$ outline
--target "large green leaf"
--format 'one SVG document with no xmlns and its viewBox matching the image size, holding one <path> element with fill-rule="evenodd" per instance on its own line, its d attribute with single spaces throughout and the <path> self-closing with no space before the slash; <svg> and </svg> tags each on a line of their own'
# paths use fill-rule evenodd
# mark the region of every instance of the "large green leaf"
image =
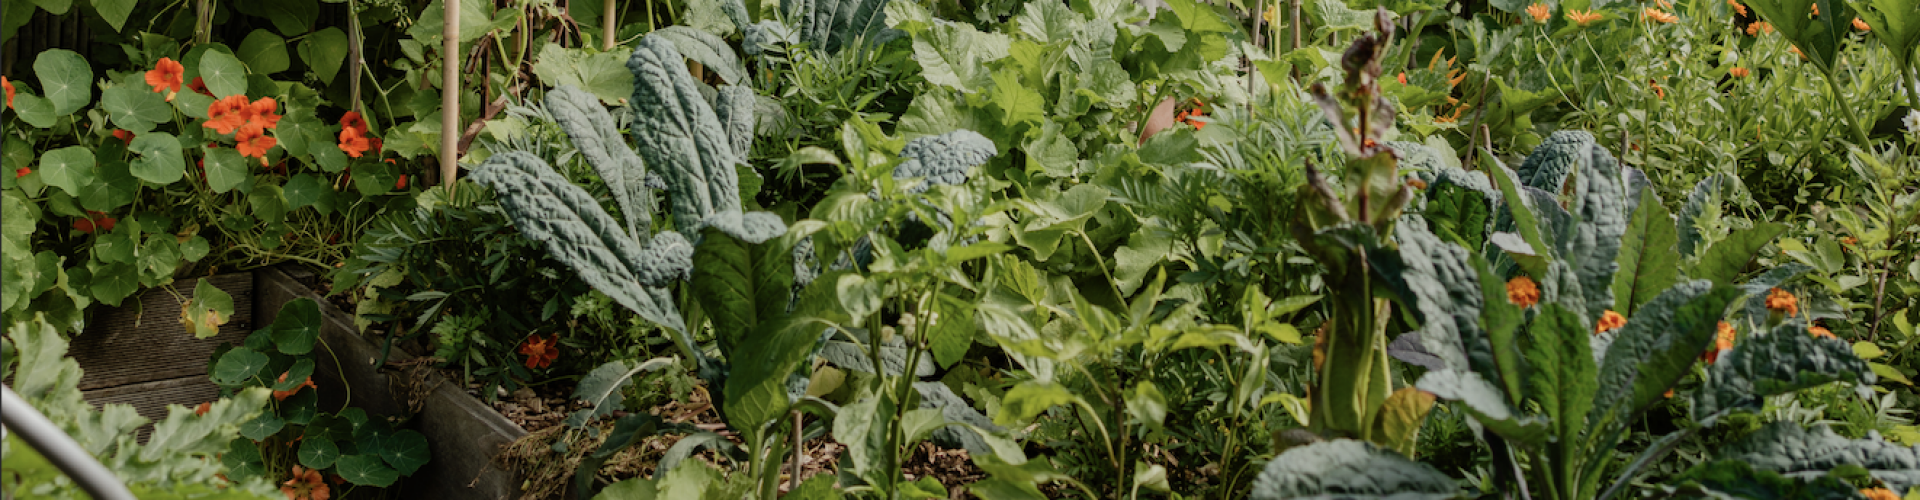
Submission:
<svg viewBox="0 0 1920 500">
<path fill-rule="evenodd" d="M 1870 27 L 1871 32 L 1891 50 L 1898 65 L 1909 66 L 1913 65 L 1915 49 L 1920 46 L 1920 9 L 1915 9 L 1911 3 L 1903 0 L 1849 0 L 1855 10 L 1855 14 Z"/>
<path fill-rule="evenodd" d="M 1459 402 L 1465 410 L 1490 431 L 1507 439 L 1526 446 L 1538 445 L 1549 439 L 1553 423 L 1539 417 L 1523 415 L 1506 402 L 1499 388 L 1481 377 L 1478 373 L 1447 370 L 1429 371 L 1419 379 L 1415 386 L 1442 399 Z"/>
<path fill-rule="evenodd" d="M 219 193 L 227 192 L 245 183 L 250 177 L 251 171 L 245 158 L 241 156 L 237 150 L 230 148 L 210 148 L 201 163 L 205 171 L 205 179 L 210 189 Z"/>
<path fill-rule="evenodd" d="M 1871 385 L 1875 378 L 1867 362 L 1859 358 L 1846 341 L 1830 337 L 1820 337 L 1810 334 L 1805 322 L 1787 321 L 1768 331 L 1748 335 L 1708 369 L 1704 387 L 1695 394 L 1691 411 L 1697 420 L 1727 410 L 1760 411 L 1766 397 L 1840 381 L 1846 381 Z"/>
<path fill-rule="evenodd" d="M 236 347 L 223 354 L 213 367 L 211 374 L 214 382 L 223 385 L 238 385 L 262 377 L 261 370 L 265 369 L 269 361 L 266 355 L 252 350 L 246 347 Z"/>
<path fill-rule="evenodd" d="M 1420 329 L 1414 332 L 1427 352 L 1440 358 L 1444 369 L 1453 370 L 1489 371 L 1493 369 L 1492 349 L 1479 323 L 1485 301 L 1478 274 L 1472 265 L 1470 252 L 1456 245 L 1445 242 L 1427 230 L 1425 219 L 1408 217 L 1395 227 L 1395 236 L 1399 243 L 1398 254 L 1384 248 L 1366 252 L 1372 270 L 1382 283 L 1396 292 L 1421 322 Z"/>
<path fill-rule="evenodd" d="M 41 52 L 36 58 L 33 67 L 41 85 L 41 90 L 52 104 L 54 115 L 72 115 L 92 101 L 93 73 L 88 61 L 76 52 L 64 49 L 52 49 Z M 150 88 L 140 89 L 151 94 Z"/>
<path fill-rule="evenodd" d="M 1760 250 L 1785 231 L 1786 227 L 1780 224 L 1765 222 L 1756 222 L 1754 227 L 1733 232 L 1724 239 L 1707 248 L 1693 265 L 1688 270 L 1689 277 L 1705 279 L 1718 283 L 1730 283 L 1737 278 L 1750 261 L 1757 257 Z"/>
<path fill-rule="evenodd" d="M 815 319 L 793 315 L 786 315 L 769 321 L 763 321 L 749 334 L 751 341 L 740 344 L 729 354 L 732 370 L 725 382 L 725 415 L 731 427 L 750 436 L 758 435 L 762 427 L 784 415 L 791 404 L 787 387 L 788 378 L 801 363 L 809 358 L 819 340 L 820 324 Z"/>
<path fill-rule="evenodd" d="M 785 223 L 776 215 L 764 212 L 743 212 L 736 166 L 745 160 L 737 155 L 728 131 L 684 67 L 684 59 L 666 37 L 643 37 L 627 63 L 636 78 L 631 106 L 637 113 L 631 130 L 640 144 L 639 152 L 649 168 L 656 169 L 668 185 L 675 223 L 682 234 L 694 238 L 704 227 L 713 227 L 749 243 L 759 243 L 786 232 Z"/>
<path fill-rule="evenodd" d="M 356 485 L 383 487 L 391 486 L 400 476 L 399 472 L 385 464 L 382 458 L 377 455 L 358 454 L 339 457 L 335 463 L 335 472 L 345 480 Z"/>
<path fill-rule="evenodd" d="M 426 437 L 419 432 L 409 429 L 402 429 L 386 437 L 380 450 L 380 457 L 401 474 L 410 476 L 431 459 Z"/>
<path fill-rule="evenodd" d="M 914 36 L 914 58 L 923 68 L 922 75 L 928 83 L 970 92 L 983 90 L 990 84 L 991 72 L 987 63 L 1007 57 L 1011 46 L 1011 39 L 1004 34 L 979 32 L 969 25 L 935 19 L 928 29 Z"/>
<path fill-rule="evenodd" d="M 1531 343 L 1527 347 L 1527 360 L 1531 368 L 1527 376 L 1529 395 L 1540 407 L 1550 421 L 1559 442 L 1572 444 L 1585 428 L 1583 418 L 1591 408 L 1596 388 L 1596 368 L 1589 341 L 1591 328 L 1578 315 L 1555 303 L 1544 304 L 1530 326 Z"/>
<path fill-rule="evenodd" d="M 246 63 L 253 75 L 267 75 L 289 69 L 291 62 L 284 38 L 262 29 L 256 29 L 245 38 L 234 56 Z"/>
<path fill-rule="evenodd" d="M 341 455 L 338 447 L 333 440 L 320 437 L 309 436 L 302 440 L 297 451 L 297 458 L 300 464 L 313 469 L 324 469 L 332 466 Z"/>
<path fill-rule="evenodd" d="M 633 75 L 624 67 L 625 58 L 619 51 L 613 51 L 590 54 L 585 50 L 564 48 L 557 44 L 548 44 L 538 55 L 532 68 L 535 75 L 545 82 L 556 87 L 571 87 L 591 93 L 602 102 L 613 104 L 630 96 L 633 89 Z"/>
<path fill-rule="evenodd" d="M 310 35 L 302 41 L 298 50 L 301 58 L 313 72 L 318 82 L 331 82 L 338 73 L 349 52 L 349 41 L 345 33 L 338 28 L 328 27 Z"/>
<path fill-rule="evenodd" d="M 789 305 L 793 281 L 791 247 L 773 240 L 757 245 L 748 244 L 716 230 L 710 230 L 703 234 L 702 243 L 695 251 L 691 290 L 702 310 L 711 320 L 723 353 L 750 340 L 744 337 L 761 323 L 785 314 Z"/>
<path fill-rule="evenodd" d="M 472 173 L 475 181 L 493 188 L 502 206 L 518 228 L 532 239 L 545 242 L 550 255 L 574 268 L 591 286 L 650 321 L 676 332 L 685 332 L 686 327 L 665 284 L 686 275 L 692 265 L 692 247 L 677 233 L 661 233 L 645 247 L 624 232 L 590 194 L 553 171 L 544 161 L 522 151 L 494 155 Z M 696 346 L 682 333 L 678 341 L 690 351 Z"/>
<path fill-rule="evenodd" d="M 288 37 L 293 37 L 309 33 L 313 28 L 318 17 L 320 8 L 316 0 L 276 0 L 271 2 L 261 2 L 258 8 L 264 11 L 265 15 L 278 31 Z"/>
<path fill-rule="evenodd" d="M 732 85 L 742 85 L 747 76 L 746 68 L 732 48 L 726 41 L 710 33 L 686 26 L 669 26 L 650 32 L 648 36 L 662 36 L 673 42 L 678 51 L 689 59 L 698 62 L 726 83 Z"/>
<path fill-rule="evenodd" d="M 223 325 L 235 314 L 233 297 L 225 291 L 214 286 L 206 279 L 200 279 L 193 290 L 192 297 L 182 307 L 182 321 L 187 330 L 193 332 L 196 338 L 204 339 L 213 337 L 219 333 L 219 326 Z"/>
<path fill-rule="evenodd" d="M 644 244 L 651 238 L 651 216 L 656 207 L 651 189 L 645 185 L 646 165 L 627 144 L 609 112 L 596 101 L 594 95 L 573 86 L 558 86 L 547 94 L 545 102 L 550 113 L 573 142 L 575 147 L 606 183 L 625 219 L 628 233 Z M 631 88 L 631 75 L 622 71 L 629 78 L 625 88 Z"/>
<path fill-rule="evenodd" d="M 1672 218 L 1653 190 L 1645 190 L 1623 238 L 1620 252 L 1616 260 L 1620 267 L 1613 278 L 1614 311 L 1631 318 L 1639 307 L 1659 292 L 1679 281 L 1680 256 L 1676 247 L 1678 235 Z"/>
<path fill-rule="evenodd" d="M 570 426 L 581 429 L 594 419 L 606 416 L 624 408 L 624 389 L 631 384 L 633 377 L 643 372 L 653 371 L 675 365 L 671 358 L 656 358 L 640 363 L 634 363 L 623 360 L 611 361 L 596 368 L 580 381 L 573 394 L 574 399 L 587 402 L 589 407 L 573 412 L 564 421 Z"/>
<path fill-rule="evenodd" d="M 116 31 L 120 31 L 137 4 L 137 0 L 92 0 L 92 4 L 103 19 Z"/>
<path fill-rule="evenodd" d="M 1803 480 L 1814 480 L 1842 468 L 1864 471 L 1896 492 L 1920 486 L 1920 445 L 1902 446 L 1874 435 L 1865 439 L 1849 439 L 1835 433 L 1823 423 L 1807 430 L 1794 422 L 1783 421 L 1771 423 L 1745 438 L 1720 449 L 1720 458 L 1750 464 L 1755 469 L 1775 472 L 1788 477 Z"/>
<path fill-rule="evenodd" d="M 1693 280 L 1675 285 L 1645 304 L 1605 346 L 1598 379 L 1599 383 L 1592 409 L 1587 418 L 1591 451 L 1612 449 L 1612 439 L 1598 436 L 1613 436 L 1636 415 L 1657 400 L 1691 370 L 1693 363 L 1714 340 L 1719 322 L 1731 302 L 1741 294 L 1737 288 L 1714 284 L 1705 280 Z"/>
<path fill-rule="evenodd" d="M 38 172 L 42 181 L 51 186 L 57 187 L 71 195 L 78 196 L 84 195 L 81 188 L 95 181 L 95 157 L 92 151 L 80 146 L 70 146 L 47 152 L 41 157 Z"/>
<path fill-rule="evenodd" d="M 301 355 L 310 352 L 317 341 L 322 325 L 322 319 L 317 302 L 307 298 L 300 298 L 284 304 L 272 324 L 271 337 L 276 347 L 282 354 Z"/>
<path fill-rule="evenodd" d="M 898 32 L 887 28 L 885 9 L 890 0 L 782 0 L 781 7 L 795 22 L 795 27 L 800 40 L 809 44 L 816 50 L 831 54 L 860 43 L 875 45 L 883 44 L 899 36 Z"/>
<path fill-rule="evenodd" d="M 105 112 L 116 127 L 144 136 L 154 129 L 157 124 L 172 121 L 174 109 L 165 100 L 163 95 L 153 92 L 148 88 L 126 85 L 120 85 L 103 90 L 100 107 Z"/>
<path fill-rule="evenodd" d="M 129 170 L 132 175 L 148 182 L 161 185 L 170 184 L 181 179 L 185 171 L 185 163 L 181 145 L 175 137 L 164 132 L 155 131 L 141 134 L 134 138 L 128 149 L 139 156 L 131 164 Z"/>
<path fill-rule="evenodd" d="M 1794 44 L 1810 62 L 1827 71 L 1831 71 L 1838 62 L 1838 55 L 1849 34 L 1853 13 L 1844 3 L 1833 0 L 1748 0 L 1746 3 L 1758 17 L 1768 22 L 1788 40 Z M 1817 10 L 1821 15 L 1811 15 Z"/>
<path fill-rule="evenodd" d="M 199 60 L 199 73 L 208 90 L 217 98 L 245 94 L 247 87 L 247 73 L 240 61 L 222 47 L 217 47 L 203 52 Z"/>
<path fill-rule="evenodd" d="M 1361 441 L 1341 439 L 1292 448 L 1272 459 L 1254 481 L 1251 497 L 1256 500 L 1301 499 L 1360 499 L 1435 500 L 1452 498 L 1459 490 L 1451 477 L 1429 466 Z"/>
<path fill-rule="evenodd" d="M 82 207 L 88 210 L 110 212 L 134 202 L 143 184 L 130 172 L 128 163 L 119 159 L 122 155 L 117 149 L 110 146 L 102 151 L 99 156 L 102 160 L 95 165 L 94 178 L 84 184 L 80 184 L 81 193 L 78 197 Z"/>
<path fill-rule="evenodd" d="M 1696 494 L 1703 498 L 1736 498 L 1754 500 L 1856 500 L 1864 498 L 1856 488 L 1838 477 L 1825 475 L 1809 480 L 1785 477 L 1776 472 L 1757 468 L 1746 462 L 1728 458 L 1700 464 L 1667 482 L 1669 491 L 1676 490 L 1683 494 Z"/>
</svg>

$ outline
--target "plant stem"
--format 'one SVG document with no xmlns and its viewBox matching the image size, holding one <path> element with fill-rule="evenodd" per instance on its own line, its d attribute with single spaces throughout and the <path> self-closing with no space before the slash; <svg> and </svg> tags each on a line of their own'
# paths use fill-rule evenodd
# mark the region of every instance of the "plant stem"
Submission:
<svg viewBox="0 0 1920 500">
<path fill-rule="evenodd" d="M 604 0 L 604 10 L 602 18 L 603 42 L 603 51 L 611 51 L 616 45 L 616 38 L 615 34 L 616 28 L 616 4 L 615 0 Z M 651 2 L 649 2 L 649 12 L 651 15 Z"/>
<path fill-rule="evenodd" d="M 447 0 L 443 5 L 444 28 L 443 33 L 443 68 L 441 121 L 440 182 L 447 186 L 451 196 L 455 187 L 454 178 L 457 168 L 458 141 L 463 129 L 459 124 L 459 117 L 460 17 L 460 0 Z"/>
<path fill-rule="evenodd" d="M 1866 129 L 1862 127 L 1854 109 L 1850 107 L 1844 97 L 1838 82 L 1838 76 L 1833 70 L 1823 69 L 1825 79 L 1832 93 L 1831 97 L 1838 112 L 1847 122 L 1855 135 L 1859 146 L 1865 147 L 1870 144 Z"/>
</svg>

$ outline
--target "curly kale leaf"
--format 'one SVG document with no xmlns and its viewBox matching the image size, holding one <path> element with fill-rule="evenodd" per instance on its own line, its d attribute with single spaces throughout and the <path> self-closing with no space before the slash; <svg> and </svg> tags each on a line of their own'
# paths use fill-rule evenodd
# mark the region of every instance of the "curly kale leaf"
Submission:
<svg viewBox="0 0 1920 500">
<path fill-rule="evenodd" d="M 1343 439 L 1316 443 L 1290 449 L 1271 460 L 1255 481 L 1251 497 L 1256 500 L 1297 499 L 1368 499 L 1420 500 L 1453 498 L 1458 489 L 1452 478 L 1431 467 L 1362 441 Z"/>
<path fill-rule="evenodd" d="M 1424 218 L 1404 217 L 1394 230 L 1399 244 L 1398 254 L 1384 248 L 1366 253 L 1376 275 L 1406 303 L 1422 325 L 1416 332 L 1425 351 L 1439 357 L 1447 370 L 1492 370 L 1491 348 L 1479 321 L 1485 299 L 1478 274 L 1471 264 L 1471 255 L 1466 249 L 1442 241 L 1428 230 Z"/>
<path fill-rule="evenodd" d="M 1739 290 L 1700 279 L 1674 285 L 1650 301 L 1616 333 L 1611 342 L 1593 347 L 1605 353 L 1599 366 L 1599 387 L 1587 420 L 1589 424 L 1588 442 L 1597 450 L 1612 449 L 1627 422 L 1650 405 L 1689 372 L 1696 359 L 1713 341 L 1718 321 L 1723 318 L 1727 305 L 1740 295 Z"/>
<path fill-rule="evenodd" d="M 651 215 L 654 209 L 654 200 L 646 182 L 648 174 L 645 164 L 626 143 L 613 118 L 592 94 L 572 86 L 559 86 L 549 92 L 545 101 L 548 109 L 581 154 L 607 184 L 627 222 L 627 232 L 643 243 L 650 239 Z"/>
<path fill-rule="evenodd" d="M 1852 500 L 1864 498 L 1854 487 L 1833 476 L 1821 476 L 1810 481 L 1786 477 L 1772 471 L 1754 468 L 1751 464 L 1736 460 L 1718 460 L 1701 464 L 1672 479 L 1664 489 L 1680 498 L 1737 498 L 1759 500 Z"/>
<path fill-rule="evenodd" d="M 754 136 L 756 123 L 755 106 L 755 95 L 749 87 L 733 85 L 721 87 L 715 99 L 715 110 L 717 118 L 724 128 L 736 156 L 743 161 L 748 158 Z"/>
<path fill-rule="evenodd" d="M 1771 331 L 1747 336 L 1709 368 L 1704 389 L 1696 394 L 1692 411 L 1698 420 L 1725 410 L 1757 411 L 1762 407 L 1765 397 L 1795 391 L 1842 380 L 1871 385 L 1876 378 L 1866 363 L 1853 353 L 1850 344 L 1837 338 L 1813 336 L 1804 322 L 1790 321 L 1774 327 Z"/>
<path fill-rule="evenodd" d="M 685 279 L 692 267 L 692 246 L 677 233 L 662 233 L 644 246 L 620 228 L 590 194 L 553 171 L 542 159 L 517 151 L 495 155 L 475 170 L 473 180 L 494 189 L 504 210 L 528 238 L 545 243 L 550 254 L 573 267 L 590 285 L 652 322 L 680 332 L 685 326 L 670 293 L 662 286 L 674 280 Z"/>
<path fill-rule="evenodd" d="M 1849 439 L 1839 435 L 1822 423 L 1809 430 L 1791 422 L 1774 422 L 1742 440 L 1722 449 L 1721 458 L 1751 464 L 1754 469 L 1770 471 L 1795 479 L 1815 480 L 1842 466 L 1863 469 L 1895 491 L 1903 491 L 1920 484 L 1920 445 L 1904 446 L 1889 442 L 1872 431 L 1866 439 Z"/>
<path fill-rule="evenodd" d="M 906 193 L 915 194 L 924 192 L 934 185 L 959 185 L 968 179 L 967 171 L 971 168 L 985 163 L 998 153 L 993 142 L 977 132 L 962 129 L 940 135 L 919 137 L 908 142 L 899 153 L 905 160 L 894 169 L 892 176 L 896 179 L 925 178 L 925 182 L 905 189 Z"/>
</svg>

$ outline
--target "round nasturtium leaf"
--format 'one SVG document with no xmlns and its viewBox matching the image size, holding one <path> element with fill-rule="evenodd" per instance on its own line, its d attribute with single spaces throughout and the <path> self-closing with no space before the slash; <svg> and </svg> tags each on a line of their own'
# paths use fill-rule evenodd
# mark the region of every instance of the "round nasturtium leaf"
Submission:
<svg viewBox="0 0 1920 500">
<path fill-rule="evenodd" d="M 95 180 L 95 158 L 92 151 L 80 146 L 70 146 L 45 153 L 41 159 L 39 173 L 46 184 L 56 187 L 74 196 L 82 196 L 82 186 Z"/>
<path fill-rule="evenodd" d="M 53 111 L 53 105 L 46 99 L 21 91 L 15 97 L 13 104 L 13 110 L 21 120 L 34 127 L 43 129 L 52 127 L 58 117 Z"/>
<path fill-rule="evenodd" d="M 239 385 L 257 377 L 261 369 L 265 368 L 269 360 L 268 356 L 245 347 L 236 347 L 224 353 L 215 364 L 212 375 L 214 382 L 223 385 Z"/>
<path fill-rule="evenodd" d="M 321 319 L 317 303 L 312 300 L 303 298 L 292 301 L 283 306 L 273 324 L 271 337 L 278 350 L 283 353 L 297 356 L 311 351 L 318 336 Z"/>
<path fill-rule="evenodd" d="M 87 263 L 93 278 L 89 283 L 88 291 L 94 299 L 110 306 L 119 306 L 122 300 L 132 295 L 138 288 L 138 270 L 130 263 L 115 263 L 105 264 L 95 261 Z"/>
<path fill-rule="evenodd" d="M 200 76 L 210 92 L 217 98 L 227 96 L 244 94 L 247 88 L 246 69 L 236 57 L 220 50 L 205 50 L 199 58 Z"/>
<path fill-rule="evenodd" d="M 211 148 L 202 162 L 205 168 L 206 181 L 212 190 L 219 193 L 228 192 L 248 180 L 250 172 L 246 158 L 242 157 L 237 151 L 231 148 Z"/>
<path fill-rule="evenodd" d="M 83 208 L 94 211 L 109 212 L 133 202 L 141 186 L 134 176 L 130 173 L 128 164 L 111 155 L 102 154 L 105 160 L 97 162 L 94 173 L 95 179 L 79 186 L 81 191 L 77 198 Z"/>
<path fill-rule="evenodd" d="M 404 428 L 384 438 L 384 445 L 380 452 L 383 459 L 402 474 L 411 475 L 430 460 L 430 455 L 426 438 L 418 432 Z"/>
<path fill-rule="evenodd" d="M 181 255 L 183 259 L 196 262 L 205 256 L 210 250 L 210 244 L 203 236 L 195 235 L 180 244 Z"/>
<path fill-rule="evenodd" d="M 275 434 L 285 427 L 286 421 L 274 412 L 263 412 L 256 419 L 240 424 L 239 429 L 240 435 L 249 439 L 260 441 Z"/>
<path fill-rule="evenodd" d="M 340 455 L 338 447 L 332 440 L 307 436 L 301 443 L 298 453 L 298 459 L 301 464 L 312 469 L 324 469 L 332 466 Z"/>
<path fill-rule="evenodd" d="M 173 110 L 161 94 L 154 93 L 149 89 L 128 85 L 119 85 L 102 92 L 101 108 L 107 112 L 115 127 L 141 135 L 146 134 L 153 130 L 156 124 L 172 120 Z"/>
<path fill-rule="evenodd" d="M 284 196 L 289 210 L 295 210 L 318 203 L 330 188 L 322 178 L 308 172 L 302 172 L 288 179 L 284 187 Z"/>
<path fill-rule="evenodd" d="M 179 180 L 183 177 L 185 166 L 181 145 L 175 137 L 163 132 L 151 132 L 137 135 L 130 145 L 128 150 L 140 156 L 131 163 L 130 170 L 134 176 L 146 181 L 161 185 L 170 184 Z"/>
<path fill-rule="evenodd" d="M 34 69 L 40 81 L 42 91 L 53 106 L 53 112 L 56 116 L 73 114 L 91 102 L 92 98 L 91 94 L 93 73 L 87 60 L 76 52 L 64 49 L 52 49 L 40 53 L 35 60 Z"/>
<path fill-rule="evenodd" d="M 338 458 L 335 463 L 335 470 L 338 475 L 353 484 L 380 487 L 390 486 L 399 476 L 399 472 L 387 466 L 379 455 L 346 455 Z"/>
<path fill-rule="evenodd" d="M 256 29 L 245 38 L 235 55 L 249 67 L 254 75 L 265 75 L 284 71 L 290 67 L 290 61 L 284 38 L 263 29 Z"/>
</svg>

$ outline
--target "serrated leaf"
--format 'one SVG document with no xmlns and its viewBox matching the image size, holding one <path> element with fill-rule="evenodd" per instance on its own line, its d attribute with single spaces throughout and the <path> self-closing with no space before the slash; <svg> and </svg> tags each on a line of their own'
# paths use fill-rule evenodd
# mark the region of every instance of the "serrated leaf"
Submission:
<svg viewBox="0 0 1920 500">
<path fill-rule="evenodd" d="M 710 33 L 687 26 L 668 26 L 650 32 L 648 36 L 661 36 L 670 40 L 681 54 L 694 61 L 698 62 L 729 85 L 741 85 L 747 76 L 745 67 L 733 50 L 723 39 Z"/>
<path fill-rule="evenodd" d="M 1787 477 L 1803 480 L 1815 480 L 1843 467 L 1862 470 L 1894 491 L 1903 491 L 1920 485 L 1920 446 L 1902 446 L 1875 436 L 1865 439 L 1849 439 L 1834 433 L 1826 424 L 1820 424 L 1811 429 L 1804 429 L 1796 422 L 1772 422 L 1744 439 L 1722 446 L 1719 454 L 1720 458 L 1749 464 L 1755 469 L 1775 472 Z"/>
<path fill-rule="evenodd" d="M 672 211 L 681 234 L 695 238 L 703 228 L 712 226 L 749 243 L 760 243 L 785 232 L 785 224 L 777 216 L 763 212 L 746 213 L 742 209 L 736 165 L 745 160 L 738 157 L 725 127 L 684 68 L 684 59 L 665 37 L 643 37 L 627 63 L 636 80 L 630 106 L 639 111 L 631 129 L 640 145 L 639 154 L 664 179 L 669 188 Z"/>
<path fill-rule="evenodd" d="M 651 237 L 651 215 L 657 209 L 651 189 L 645 186 L 646 166 L 635 152 L 628 146 L 610 113 L 595 100 L 594 96 L 574 86 L 558 86 L 547 94 L 545 102 L 555 121 L 567 134 L 588 164 L 593 167 L 607 185 L 626 220 L 627 232 L 644 245 Z M 614 95 L 615 100 L 625 94 L 623 90 Z M 630 77 L 625 88 L 631 88 L 630 74 L 620 72 Z"/>
<path fill-rule="evenodd" d="M 634 85 L 633 76 L 624 65 L 624 55 L 619 51 L 613 51 L 591 54 L 579 49 L 562 48 L 557 44 L 550 44 L 541 50 L 532 68 L 537 77 L 555 87 L 570 87 L 588 92 L 604 103 L 615 104 L 630 96 Z"/>
</svg>

